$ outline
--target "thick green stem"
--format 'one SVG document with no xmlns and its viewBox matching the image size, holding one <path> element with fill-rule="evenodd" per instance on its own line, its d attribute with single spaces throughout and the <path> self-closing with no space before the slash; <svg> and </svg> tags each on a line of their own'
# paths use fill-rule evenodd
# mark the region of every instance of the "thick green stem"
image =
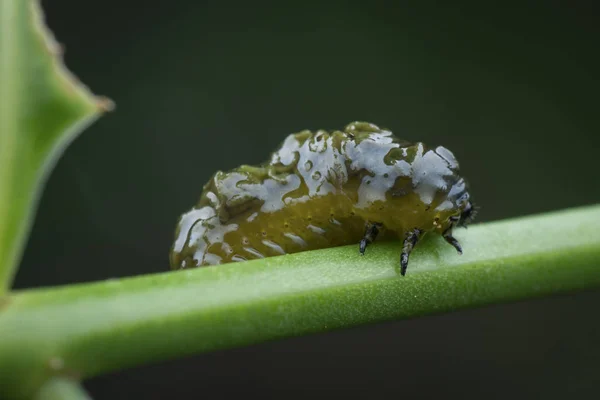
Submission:
<svg viewBox="0 0 600 400">
<path fill-rule="evenodd" d="M 62 287 L 21 291 L 11 295 L 0 314 L 0 393 L 28 394 L 52 375 L 87 377 L 136 365 L 201 352 L 380 321 L 405 318 L 583 289 L 600 287 L 600 205 L 473 226 L 455 233 L 465 251 L 461 257 L 439 237 L 429 237 L 413 253 L 406 278 L 397 274 L 400 243 L 376 243 L 361 258 L 355 245 L 233 264 Z"/>
</svg>

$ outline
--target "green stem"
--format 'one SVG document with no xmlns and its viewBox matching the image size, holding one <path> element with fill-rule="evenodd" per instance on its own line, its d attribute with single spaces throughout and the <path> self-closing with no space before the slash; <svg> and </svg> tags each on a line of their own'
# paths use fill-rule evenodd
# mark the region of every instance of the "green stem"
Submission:
<svg viewBox="0 0 600 400">
<path fill-rule="evenodd" d="M 35 395 L 34 400 L 91 400 L 91 398 L 79 383 L 76 381 L 62 377 L 56 377 L 48 380 Z"/>
<path fill-rule="evenodd" d="M 361 257 L 356 246 L 340 247 L 227 265 L 45 289 L 25 290 L 11 295 L 0 314 L 0 391 L 23 395 L 54 374 L 86 377 L 137 365 L 191 354 L 293 336 L 388 320 L 392 320 L 572 291 L 600 287 L 600 205 L 478 225 L 456 232 L 465 254 L 460 256 L 439 237 L 431 237 L 419 245 L 412 255 L 407 277 L 400 277 L 396 271 L 400 249 L 400 243 L 376 243 Z"/>
</svg>

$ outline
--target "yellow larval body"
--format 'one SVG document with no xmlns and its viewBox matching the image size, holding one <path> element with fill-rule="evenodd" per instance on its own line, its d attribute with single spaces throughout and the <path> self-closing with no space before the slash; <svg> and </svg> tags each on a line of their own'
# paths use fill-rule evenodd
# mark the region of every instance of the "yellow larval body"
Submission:
<svg viewBox="0 0 600 400">
<path fill-rule="evenodd" d="M 411 143 L 395 138 L 390 132 L 367 122 L 350 123 L 343 131 L 304 131 L 288 136 L 279 149 L 273 153 L 269 162 L 257 167 L 244 165 L 229 172 L 217 172 L 205 186 L 199 203 L 180 218 L 171 255 L 171 267 L 175 269 L 240 261 L 314 249 L 357 243 L 364 237 L 367 223 L 377 224 L 382 235 L 404 237 L 411 231 L 444 233 L 449 231 L 471 207 L 465 181 L 459 176 L 458 164 L 451 152 L 443 147 L 430 149 L 421 143 Z"/>
</svg>

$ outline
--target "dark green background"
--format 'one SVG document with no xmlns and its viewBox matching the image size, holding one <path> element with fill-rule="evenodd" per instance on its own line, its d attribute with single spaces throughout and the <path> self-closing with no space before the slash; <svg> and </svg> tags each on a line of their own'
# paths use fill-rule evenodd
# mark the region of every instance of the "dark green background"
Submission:
<svg viewBox="0 0 600 400">
<path fill-rule="evenodd" d="M 597 158 L 600 143 L 598 105 L 600 89 L 598 47 L 600 37 L 594 8 L 579 2 L 521 2 L 514 6 L 459 2 L 298 2 L 242 3 L 207 1 L 134 2 L 44 1 L 49 24 L 66 48 L 66 63 L 90 88 L 115 100 L 118 110 L 99 121 L 71 145 L 49 179 L 16 283 L 19 288 L 95 280 L 167 270 L 169 251 L 177 216 L 195 203 L 205 182 L 215 170 L 263 161 L 287 134 L 306 128 L 339 129 L 352 120 L 365 120 L 387 127 L 405 139 L 447 146 L 455 153 L 472 188 L 471 195 L 482 207 L 480 222 L 594 203 L 600 199 Z M 597 320 L 600 291 L 353 329 L 208 354 L 100 377 L 85 383 L 96 399 L 136 398 L 263 397 L 338 397 L 408 398 L 461 396 L 465 398 L 597 398 L 600 386 L 600 326 Z"/>
</svg>

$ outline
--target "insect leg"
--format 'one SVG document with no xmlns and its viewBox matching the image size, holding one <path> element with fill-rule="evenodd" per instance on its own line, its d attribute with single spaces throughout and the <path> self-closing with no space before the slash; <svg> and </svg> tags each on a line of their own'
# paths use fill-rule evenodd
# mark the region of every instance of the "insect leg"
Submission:
<svg viewBox="0 0 600 400">
<path fill-rule="evenodd" d="M 375 223 L 367 222 L 365 232 L 363 237 L 360 242 L 359 251 L 363 256 L 367 246 L 367 245 L 373 242 L 376 238 L 379 232 L 382 225 L 379 223 Z"/>
<path fill-rule="evenodd" d="M 456 249 L 458 253 L 462 255 L 462 250 L 461 246 L 457 240 L 452 236 L 452 226 L 449 227 L 449 228 L 444 231 L 442 235 L 445 240 Z"/>
<path fill-rule="evenodd" d="M 401 271 L 401 276 L 405 276 L 408 264 L 409 256 L 414 247 L 417 243 L 420 237 L 421 233 L 422 233 L 420 229 L 416 228 L 406 233 L 405 239 L 404 239 L 402 252 L 400 257 Z"/>
</svg>

